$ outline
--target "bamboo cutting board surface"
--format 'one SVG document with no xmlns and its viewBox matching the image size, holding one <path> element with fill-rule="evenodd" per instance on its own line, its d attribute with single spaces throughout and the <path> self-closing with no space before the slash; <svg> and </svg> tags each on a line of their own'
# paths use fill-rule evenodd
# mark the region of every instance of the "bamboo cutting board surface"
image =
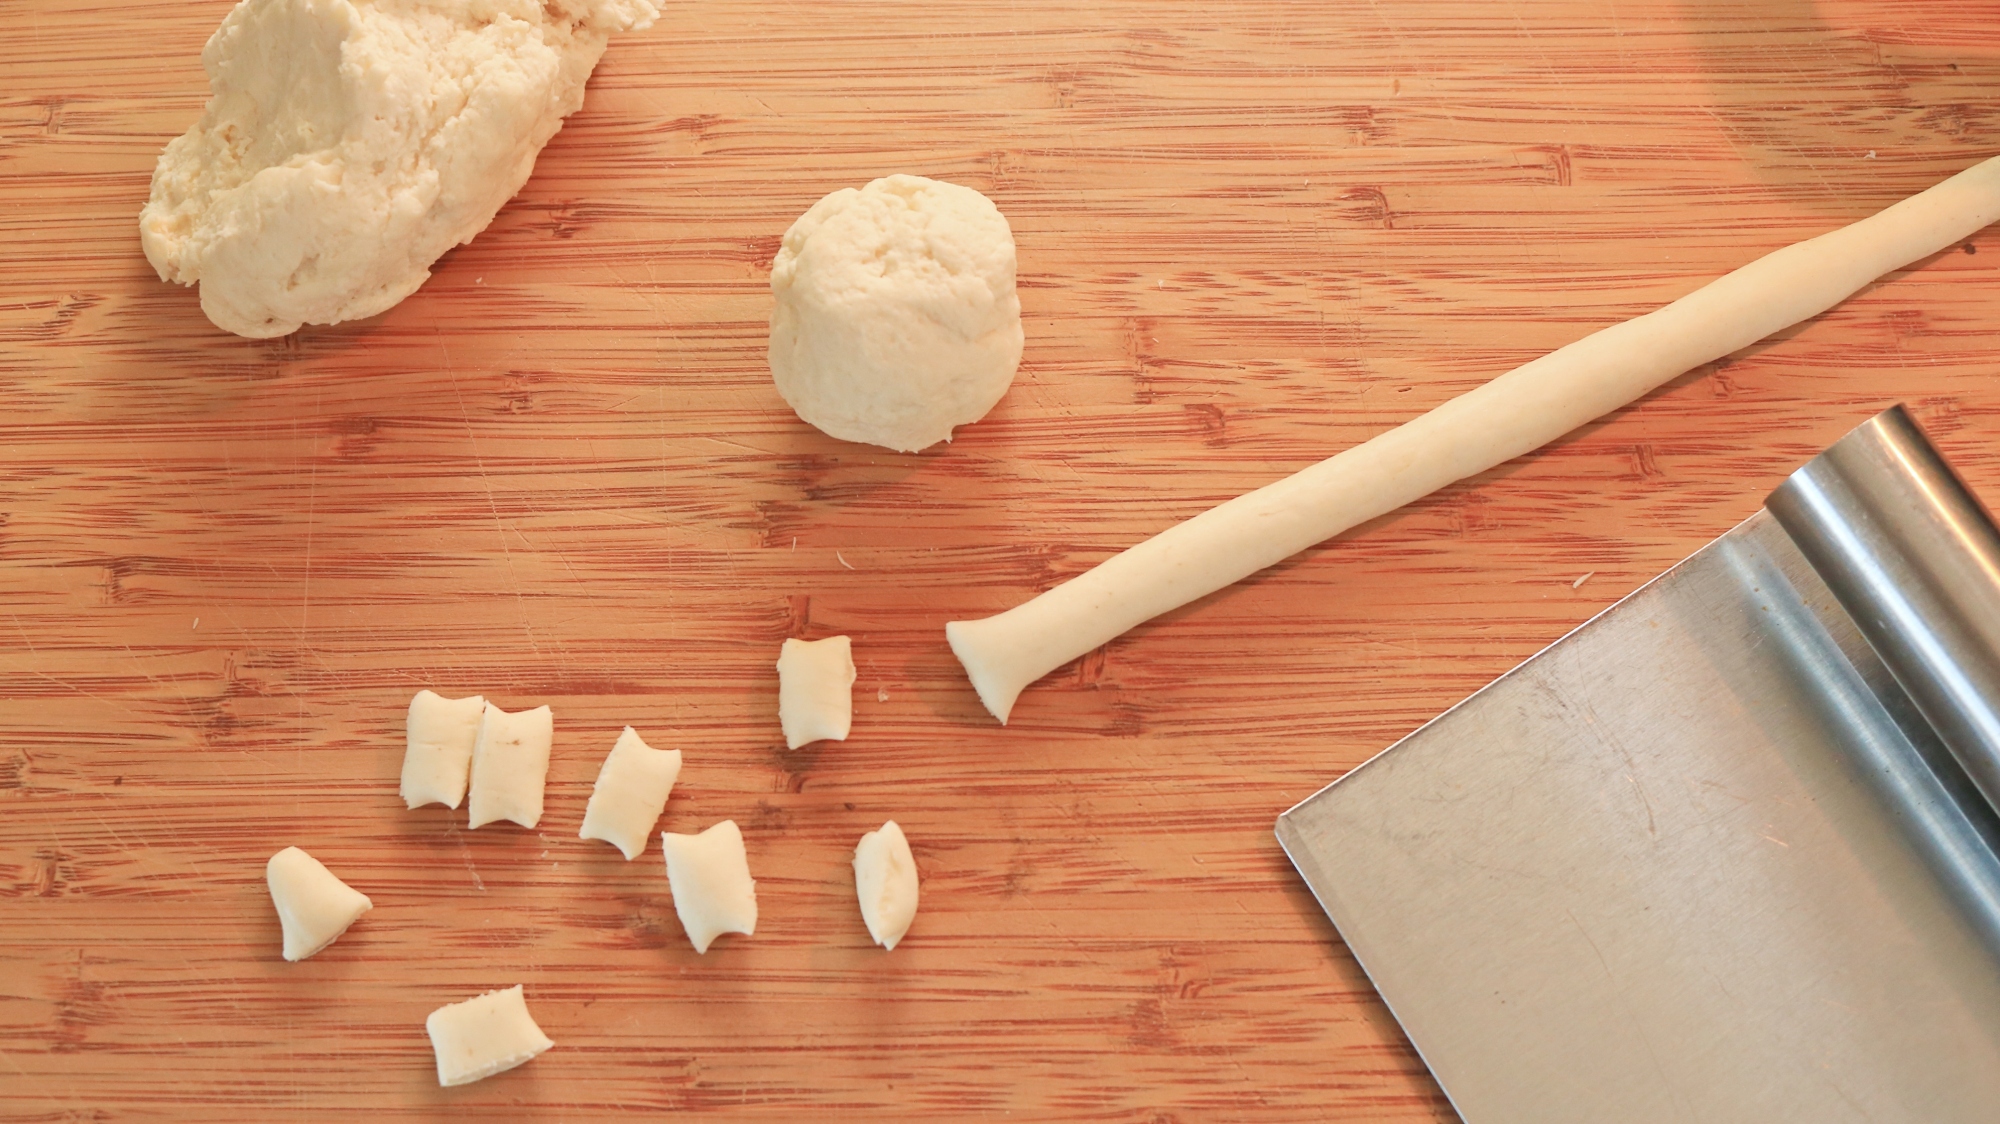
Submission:
<svg viewBox="0 0 2000 1124">
<path fill-rule="evenodd" d="M 1763 252 L 1860 217 L 2000 150 L 2000 4 L 1965 0 L 1373 2 L 672 3 L 655 28 L 617 41 L 523 192 L 415 296 L 377 319 L 251 342 L 212 329 L 191 292 L 154 279 L 134 233 L 154 159 L 205 100 L 198 51 L 229 5 L 0 1 L 0 924 L 0 1116 L 10 1120 L 609 1118 L 1216 1120 L 1452 1120 L 1450 1107 L 1272 840 L 1273 817 L 1750 513 L 1784 473 L 1883 405 L 1907 400 L 1979 491 L 2000 498 L 2000 237 L 1989 230 L 1781 337 L 1700 371 L 1541 452 L 1448 490 L 1126 636 L 1028 691 L 1005 729 L 985 716 L 943 641 L 943 623 L 1008 607 L 1180 518 L 1330 454 L 1594 328 L 1646 311 Z M 769 261 L 787 224 L 825 192 L 898 170 L 935 175 L 988 192 L 1017 232 L 1028 353 L 1009 397 L 949 446 L 908 457 L 825 439 L 786 410 L 764 365 Z M 595 770 L 624 724 L 688 760 L 661 827 L 741 823 L 760 892 L 759 932 L 694 955 L 674 918 L 656 841 L 638 862 L 575 838 Z M 554 708 L 558 729 L 542 827 L 463 830 L 463 817 L 396 799 L 404 706 L 419 687 Z M 517 982 L 558 1047 L 524 1068 L 465 1089 L 437 1089 L 422 1020 L 436 1006 Z M 851 740 L 784 750 L 772 666 L 783 638 L 851 634 L 860 670 Z M 296 843 L 374 899 L 375 910 L 315 959 L 282 963 L 262 863 Z M 873 948 L 856 913 L 847 861 L 858 835 L 893 816 L 912 837 L 924 905 L 903 948 Z"/>
</svg>

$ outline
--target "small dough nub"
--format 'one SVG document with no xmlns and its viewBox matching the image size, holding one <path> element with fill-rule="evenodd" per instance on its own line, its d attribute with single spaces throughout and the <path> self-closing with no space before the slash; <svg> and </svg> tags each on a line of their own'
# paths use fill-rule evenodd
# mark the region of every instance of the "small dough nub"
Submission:
<svg viewBox="0 0 2000 1124">
<path fill-rule="evenodd" d="M 703 954 L 717 936 L 726 933 L 753 934 L 758 916 L 755 890 L 740 829 L 732 820 L 725 820 L 696 835 L 662 833 L 662 844 L 676 913 L 696 951 Z"/>
<path fill-rule="evenodd" d="M 448 1087 L 468 1084 L 522 1065 L 555 1044 L 543 1033 L 526 1008 L 522 984 L 436 1009 L 426 1018 L 426 1029 L 434 1049 L 440 1086 Z"/>
<path fill-rule="evenodd" d="M 780 678 L 779 715 L 788 748 L 796 748 L 817 740 L 845 740 L 850 732 L 852 712 L 851 687 L 858 675 L 852 659 L 850 638 L 843 635 L 812 642 L 785 639 L 777 665 Z"/>
<path fill-rule="evenodd" d="M 425 688 L 419 691 L 410 704 L 406 723 L 407 743 L 399 791 L 409 809 L 435 802 L 455 810 L 464 798 L 472 756 L 484 708 L 484 699 L 478 695 L 460 699 L 447 699 Z"/>
<path fill-rule="evenodd" d="M 608 841 L 619 848 L 628 862 L 642 853 L 654 825 L 663 811 L 683 762 L 680 750 L 658 750 L 648 747 L 632 727 L 625 727 L 601 769 L 588 802 L 579 838 Z"/>
<path fill-rule="evenodd" d="M 267 861 L 267 884 L 283 930 L 283 959 L 295 962 L 312 956 L 338 938 L 354 921 L 373 907 L 369 898 L 345 884 L 316 859 L 298 847 L 287 847 Z"/>
<path fill-rule="evenodd" d="M 468 803 L 470 829 L 505 818 L 530 829 L 536 826 L 542 813 L 544 788 L 552 744 L 553 728 L 552 710 L 546 705 L 522 712 L 508 713 L 489 703 L 485 705 L 471 764 Z"/>
<path fill-rule="evenodd" d="M 919 888 L 917 870 L 907 839 L 897 823 L 890 819 L 879 829 L 864 834 L 854 852 L 853 865 L 861 913 L 872 938 L 886 949 L 893 950 L 908 930 L 917 909 Z"/>
</svg>

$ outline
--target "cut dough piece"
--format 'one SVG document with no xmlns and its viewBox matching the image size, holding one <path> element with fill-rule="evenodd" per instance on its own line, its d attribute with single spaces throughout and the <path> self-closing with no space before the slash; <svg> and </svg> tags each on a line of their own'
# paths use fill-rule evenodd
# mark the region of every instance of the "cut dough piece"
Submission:
<svg viewBox="0 0 2000 1124">
<path fill-rule="evenodd" d="M 1993 158 L 1848 227 L 1772 252 L 1651 313 L 1599 331 L 1504 374 L 1368 441 L 1178 524 L 1012 609 L 985 619 L 949 622 L 946 637 L 987 709 L 1003 723 L 1024 687 L 1146 620 L 1212 593 L 1291 555 L 1449 484 L 1526 454 L 1703 363 L 1711 362 L 1832 307 L 1876 279 L 1961 241 L 2000 217 L 2000 158 Z"/>
<path fill-rule="evenodd" d="M 641 854 L 656 821 L 662 813 L 683 762 L 680 750 L 657 750 L 647 746 L 632 727 L 626 726 L 601 768 L 586 809 L 579 838 L 608 841 L 618 847 L 628 861 Z"/>
<path fill-rule="evenodd" d="M 439 1084 L 446 1087 L 468 1084 L 511 1069 L 529 1061 L 554 1045 L 527 1011 L 522 984 L 436 1009 L 426 1019 L 426 1029 L 434 1048 Z"/>
<path fill-rule="evenodd" d="M 400 794 L 410 809 L 434 802 L 455 810 L 464 798 L 473 752 L 485 704 L 481 696 L 448 700 L 427 689 L 419 691 L 410 704 L 406 725 L 407 745 L 401 773 Z"/>
<path fill-rule="evenodd" d="M 886 949 L 893 950 L 908 930 L 918 906 L 919 885 L 916 867 L 907 839 L 897 823 L 891 819 L 879 829 L 864 834 L 854 852 L 853 865 L 861 913 L 872 938 Z"/>
<path fill-rule="evenodd" d="M 796 748 L 817 740 L 844 740 L 850 732 L 852 711 L 851 687 L 858 675 L 852 660 L 850 638 L 843 635 L 812 642 L 785 639 L 777 665 L 780 677 L 780 719 L 788 748 Z"/>
<path fill-rule="evenodd" d="M 662 833 L 662 843 L 675 911 L 696 951 L 703 954 L 717 936 L 726 933 L 753 935 L 757 919 L 755 890 L 740 829 L 732 820 L 725 820 L 696 835 Z"/>
<path fill-rule="evenodd" d="M 529 177 L 540 149 L 583 102 L 585 82 L 613 34 L 646 27 L 657 14 L 656 0 L 246 0 L 233 8 L 201 52 L 212 95 L 199 122 L 165 147 L 139 225 L 145 254 L 163 280 L 201 286 L 201 308 L 218 327 L 248 337 L 283 336 L 305 323 L 332 324 L 381 313 L 418 288 L 441 253 L 476 236 Z"/>
<path fill-rule="evenodd" d="M 822 198 L 789 228 L 772 266 L 774 300 L 768 358 L 778 390 L 801 418 L 833 437 L 912 452 L 951 438 L 953 427 L 979 421 L 1007 391 L 1023 352 L 1023 332 L 1015 284 L 1016 250 L 1008 223 L 991 201 L 974 189 L 911 175 L 892 175 L 857 189 L 844 188 Z"/>
<path fill-rule="evenodd" d="M 470 829 L 505 818 L 530 829 L 536 826 L 542 813 L 545 780 L 551 752 L 553 728 L 551 711 L 548 705 L 510 714 L 489 703 L 485 705 L 471 764 L 468 805 Z"/>
<path fill-rule="evenodd" d="M 283 930 L 283 959 L 296 962 L 314 955 L 338 938 L 354 921 L 373 907 L 369 898 L 348 886 L 308 853 L 297 847 L 287 847 L 267 861 L 267 884 Z"/>
</svg>

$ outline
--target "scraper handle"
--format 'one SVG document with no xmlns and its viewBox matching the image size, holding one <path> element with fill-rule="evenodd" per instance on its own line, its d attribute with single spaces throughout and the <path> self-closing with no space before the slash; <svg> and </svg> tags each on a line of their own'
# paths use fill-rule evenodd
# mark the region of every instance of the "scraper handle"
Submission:
<svg viewBox="0 0 2000 1124">
<path fill-rule="evenodd" d="M 1985 799 L 2000 812 L 2000 530 L 1900 404 L 1878 414 L 1791 475 L 1764 502 Z"/>
</svg>

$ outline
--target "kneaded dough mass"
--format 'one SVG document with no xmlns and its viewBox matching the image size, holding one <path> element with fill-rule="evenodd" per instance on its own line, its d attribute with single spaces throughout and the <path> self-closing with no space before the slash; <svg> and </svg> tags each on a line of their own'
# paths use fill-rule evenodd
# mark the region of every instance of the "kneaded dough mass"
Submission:
<svg viewBox="0 0 2000 1124">
<path fill-rule="evenodd" d="M 951 437 L 953 428 L 982 418 L 1009 388 L 1024 347 L 1016 285 L 1016 250 L 1008 223 L 991 201 L 973 189 L 916 176 L 894 174 L 857 189 L 841 189 L 820 200 L 789 228 L 774 262 L 771 281 L 775 299 L 768 358 L 779 391 L 801 418 L 833 437 L 914 452 Z"/>
<path fill-rule="evenodd" d="M 199 123 L 165 147 L 139 224 L 145 254 L 163 280 L 201 285 L 201 308 L 217 326 L 245 337 L 283 336 L 305 323 L 328 324 L 380 314 L 420 287 L 438 256 L 475 236 L 528 178 L 540 149 L 582 103 L 585 83 L 612 34 L 646 27 L 657 16 L 657 0 L 242 0 L 202 50 L 212 96 Z"/>
</svg>

